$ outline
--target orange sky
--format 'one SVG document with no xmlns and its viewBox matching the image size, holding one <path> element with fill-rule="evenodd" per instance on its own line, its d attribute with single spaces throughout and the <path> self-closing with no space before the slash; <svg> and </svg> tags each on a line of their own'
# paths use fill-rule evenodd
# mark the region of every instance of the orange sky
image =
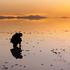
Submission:
<svg viewBox="0 0 70 70">
<path fill-rule="evenodd" d="M 70 0 L 0 0 L 0 15 L 23 15 L 34 14 L 38 14 L 50 16 L 56 16 L 54 17 L 61 16 L 70 16 Z"/>
</svg>

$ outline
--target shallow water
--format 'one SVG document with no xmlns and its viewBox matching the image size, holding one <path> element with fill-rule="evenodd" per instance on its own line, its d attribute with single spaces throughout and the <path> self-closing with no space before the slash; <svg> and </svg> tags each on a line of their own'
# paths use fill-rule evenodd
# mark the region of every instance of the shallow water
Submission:
<svg viewBox="0 0 70 70">
<path fill-rule="evenodd" d="M 16 19 L 6 19 L 0 20 L 0 70 L 16 70 L 14 69 L 19 70 L 70 70 L 70 19 L 53 19 L 49 18 L 49 19 L 36 20 L 32 20 Z M 10 51 L 11 47 L 12 49 L 12 43 L 11 45 L 10 40 L 11 36 L 16 32 L 22 32 L 23 34 L 22 48 L 23 52 L 22 51 L 23 59 L 15 59 L 12 55 Z"/>
</svg>

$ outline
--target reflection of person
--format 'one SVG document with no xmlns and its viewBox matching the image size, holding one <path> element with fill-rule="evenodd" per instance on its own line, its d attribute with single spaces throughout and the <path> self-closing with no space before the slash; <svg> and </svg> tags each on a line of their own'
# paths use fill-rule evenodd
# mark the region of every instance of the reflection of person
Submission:
<svg viewBox="0 0 70 70">
<path fill-rule="evenodd" d="M 18 47 L 18 44 L 20 49 L 21 48 L 21 44 L 22 38 L 21 40 L 22 34 L 23 33 L 15 33 L 12 37 L 10 42 L 13 44 L 13 48 L 14 48 Z"/>
<path fill-rule="evenodd" d="M 17 59 L 22 59 L 23 57 L 21 52 L 22 52 L 21 48 L 15 47 L 17 48 L 10 49 L 11 52 L 13 56 Z"/>
</svg>

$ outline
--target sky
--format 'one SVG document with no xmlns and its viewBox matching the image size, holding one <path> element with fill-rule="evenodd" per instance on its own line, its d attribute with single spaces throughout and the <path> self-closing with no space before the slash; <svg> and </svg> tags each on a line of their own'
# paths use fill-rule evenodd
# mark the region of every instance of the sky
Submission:
<svg viewBox="0 0 70 70">
<path fill-rule="evenodd" d="M 0 15 L 30 15 L 28 14 L 32 15 L 30 14 L 39 15 L 43 15 L 50 16 L 53 17 L 51 16 L 57 17 L 64 16 L 68 16 L 69 18 L 70 14 L 70 0 L 0 0 Z"/>
</svg>

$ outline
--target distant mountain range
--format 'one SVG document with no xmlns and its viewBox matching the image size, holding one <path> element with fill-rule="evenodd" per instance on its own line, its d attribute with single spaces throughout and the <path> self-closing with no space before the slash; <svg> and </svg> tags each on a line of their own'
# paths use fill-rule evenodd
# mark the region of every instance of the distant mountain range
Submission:
<svg viewBox="0 0 70 70">
<path fill-rule="evenodd" d="M 29 15 L 27 16 L 0 16 L 0 19 L 23 19 L 36 20 L 48 18 L 55 18 L 53 17 L 42 16 L 38 15 Z M 56 18 L 64 18 L 62 19 L 70 18 L 70 17 L 62 16 L 60 17 L 55 17 Z"/>
<path fill-rule="evenodd" d="M 30 15 L 28 16 L 15 16 L 17 17 L 13 16 L 0 16 L 0 19 L 25 19 L 36 20 L 46 18 L 48 17 L 36 15 Z"/>
</svg>

